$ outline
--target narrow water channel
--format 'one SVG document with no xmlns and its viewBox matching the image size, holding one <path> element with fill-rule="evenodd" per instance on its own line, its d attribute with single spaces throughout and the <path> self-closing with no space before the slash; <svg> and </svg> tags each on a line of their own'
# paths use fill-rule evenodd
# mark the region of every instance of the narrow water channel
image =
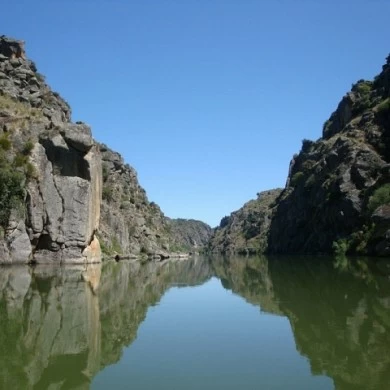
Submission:
<svg viewBox="0 0 390 390">
<path fill-rule="evenodd" d="M 195 259 L 142 264 L 135 262 L 106 263 L 101 266 L 56 268 L 3 267 L 0 274 L 0 389 L 340 389 L 389 389 L 390 378 L 390 279 L 364 262 L 318 258 L 214 257 L 205 258 L 199 257 Z"/>
</svg>

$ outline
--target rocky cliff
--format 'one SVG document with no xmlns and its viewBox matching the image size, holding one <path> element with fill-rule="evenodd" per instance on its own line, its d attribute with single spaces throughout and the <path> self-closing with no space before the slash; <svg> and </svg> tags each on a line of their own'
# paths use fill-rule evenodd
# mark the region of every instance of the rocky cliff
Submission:
<svg viewBox="0 0 390 390">
<path fill-rule="evenodd" d="M 132 167 L 125 163 L 122 157 L 117 153 L 111 150 L 106 145 L 100 144 L 103 170 L 103 199 L 101 213 L 100 237 L 105 254 L 118 254 L 124 256 L 143 254 L 151 256 L 165 257 L 170 250 L 170 236 L 169 227 L 163 214 L 157 204 L 148 200 L 145 190 L 139 185 L 136 172 Z"/>
<path fill-rule="evenodd" d="M 356 253 L 366 253 L 384 255 L 390 254 L 390 69 L 390 55 L 380 74 L 372 81 L 361 80 L 352 86 L 352 90 L 342 99 L 336 110 L 324 124 L 322 137 L 316 142 L 304 140 L 300 153 L 293 158 L 286 188 L 278 200 L 278 207 L 270 225 L 269 248 L 270 252 L 300 252 L 307 253 L 330 252 L 334 249 Z"/>
<path fill-rule="evenodd" d="M 271 205 L 271 209 L 266 212 L 271 217 L 268 225 L 263 226 L 262 238 L 255 238 L 253 246 L 274 253 L 329 253 L 333 251 L 342 252 L 379 255 L 390 255 L 390 55 L 381 72 L 373 81 L 359 80 L 341 101 L 336 110 L 324 124 L 322 137 L 316 141 L 303 140 L 302 149 L 291 161 L 286 187 Z M 211 241 L 211 248 L 221 251 L 239 251 L 242 246 L 249 246 L 239 236 L 244 237 L 248 230 L 246 225 L 253 223 L 263 225 L 264 215 L 253 216 L 247 212 L 250 207 L 246 204 L 241 210 L 222 222 L 220 227 Z M 232 240 L 233 225 L 237 227 Z"/>
<path fill-rule="evenodd" d="M 126 163 L 120 155 L 92 138 L 91 129 L 82 122 L 72 123 L 70 106 L 57 94 L 50 89 L 34 63 L 26 57 L 23 42 L 1 36 L 0 41 L 0 263 L 81 263 L 100 262 L 101 252 L 109 256 L 137 256 L 142 255 L 163 259 L 178 245 L 171 233 L 171 225 L 156 204 L 148 201 L 145 191 L 139 184 L 135 170 Z M 203 234 L 197 234 L 193 241 L 204 241 Z"/>
<path fill-rule="evenodd" d="M 100 245 L 94 233 L 98 230 L 102 187 L 100 150 L 92 138 L 90 128 L 82 123 L 72 123 L 70 106 L 45 83 L 43 76 L 37 72 L 36 65 L 25 57 L 24 43 L 1 36 L 0 41 L 0 233 L 0 263 L 55 262 L 60 263 L 99 262 L 100 254 Z"/>
<path fill-rule="evenodd" d="M 266 251 L 268 243 L 268 233 L 272 217 L 275 210 L 277 197 L 282 193 L 279 188 L 274 190 L 266 191 L 259 193 L 257 199 L 249 201 L 240 209 L 223 218 L 218 228 L 216 228 L 208 246 L 208 250 L 219 253 L 230 254 L 234 253 L 245 254 L 257 253 Z"/>
<path fill-rule="evenodd" d="M 170 234 L 172 242 L 172 247 L 180 251 L 199 251 L 204 249 L 208 244 L 213 232 L 213 229 L 205 223 L 201 221 L 190 219 L 173 219 L 167 218 L 168 225 L 170 230 Z"/>
</svg>

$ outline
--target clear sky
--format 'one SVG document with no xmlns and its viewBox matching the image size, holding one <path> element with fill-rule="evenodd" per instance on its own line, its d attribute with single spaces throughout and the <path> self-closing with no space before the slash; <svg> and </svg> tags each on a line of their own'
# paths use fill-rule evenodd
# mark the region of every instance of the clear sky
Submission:
<svg viewBox="0 0 390 390">
<path fill-rule="evenodd" d="M 146 189 L 149 200 L 157 202 L 167 216 L 201 219 L 215 227 L 223 216 L 239 208 L 259 191 L 284 186 L 291 156 L 300 150 L 302 138 L 317 139 L 321 136 L 322 125 L 354 82 L 362 78 L 371 78 L 379 72 L 390 50 L 390 1 L 328 0 L 141 0 L 135 1 L 121 0 L 15 0 L 2 3 L 1 33 L 25 40 L 28 57 L 33 59 L 53 89 L 58 91 L 72 106 L 74 120 L 81 120 L 91 125 L 95 138 L 121 153 L 127 162 L 137 170 L 141 185 Z"/>
</svg>

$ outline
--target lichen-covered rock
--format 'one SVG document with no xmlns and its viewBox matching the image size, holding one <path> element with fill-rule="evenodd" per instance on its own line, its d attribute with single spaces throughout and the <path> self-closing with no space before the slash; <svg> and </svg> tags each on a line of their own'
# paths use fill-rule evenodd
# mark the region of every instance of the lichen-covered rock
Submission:
<svg viewBox="0 0 390 390">
<path fill-rule="evenodd" d="M 213 252 L 228 254 L 238 253 L 243 254 L 251 254 L 263 252 L 267 250 L 269 229 L 273 213 L 276 205 L 276 201 L 281 192 L 281 189 L 260 192 L 257 199 L 249 201 L 240 209 L 232 213 L 221 220 L 220 226 L 216 228 L 209 242 L 208 249 Z"/>
<path fill-rule="evenodd" d="M 136 171 L 123 161 L 122 157 L 117 153 L 111 150 L 106 145 L 100 144 L 100 151 L 102 156 L 103 174 L 103 199 L 101 211 L 101 220 L 99 236 L 103 244 L 105 253 L 110 255 L 119 254 L 125 256 L 142 254 L 151 256 L 170 251 L 170 233 L 168 224 L 159 207 L 153 202 L 149 202 L 145 191 L 138 182 Z"/>
<path fill-rule="evenodd" d="M 0 137 L 4 140 L 0 149 L 0 154 L 8 153 L 6 159 L 9 171 L 16 170 L 15 183 L 23 185 L 24 195 L 22 200 L 19 192 L 12 198 L 5 198 L 10 209 L 3 217 L 4 238 L 0 240 L 1 253 L 0 262 L 25 263 L 32 261 L 38 262 L 77 263 L 100 261 L 97 256 L 100 252 L 95 234 L 99 227 L 101 198 L 102 194 L 102 172 L 100 151 L 92 137 L 91 129 L 83 123 L 70 123 L 71 112 L 67 103 L 47 86 L 42 75 L 38 74 L 35 64 L 25 57 L 24 48 L 22 42 L 1 36 L 0 41 L 0 89 Z M 6 215 L 11 215 L 16 206 L 20 209 L 24 208 L 22 203 L 26 203 L 24 215 L 16 224 Z M 15 207 L 15 200 L 19 201 Z"/>
<path fill-rule="evenodd" d="M 205 223 L 201 221 L 190 219 L 181 219 L 183 218 L 174 219 L 166 218 L 169 225 L 172 244 L 172 246 L 181 251 L 199 251 L 205 249 L 208 244 L 213 232 L 213 229 Z"/>
</svg>

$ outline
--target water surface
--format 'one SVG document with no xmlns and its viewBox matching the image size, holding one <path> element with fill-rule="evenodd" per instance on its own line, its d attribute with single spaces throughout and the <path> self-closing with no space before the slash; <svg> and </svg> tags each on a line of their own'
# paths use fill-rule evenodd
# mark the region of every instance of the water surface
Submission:
<svg viewBox="0 0 390 390">
<path fill-rule="evenodd" d="M 388 276 L 363 262 L 352 263 L 344 259 L 335 260 L 316 258 L 231 258 L 213 257 L 169 262 L 141 264 L 136 262 L 107 263 L 102 266 L 55 268 L 4 267 L 0 269 L 0 389 L 294 389 L 390 389 L 390 282 Z"/>
</svg>

